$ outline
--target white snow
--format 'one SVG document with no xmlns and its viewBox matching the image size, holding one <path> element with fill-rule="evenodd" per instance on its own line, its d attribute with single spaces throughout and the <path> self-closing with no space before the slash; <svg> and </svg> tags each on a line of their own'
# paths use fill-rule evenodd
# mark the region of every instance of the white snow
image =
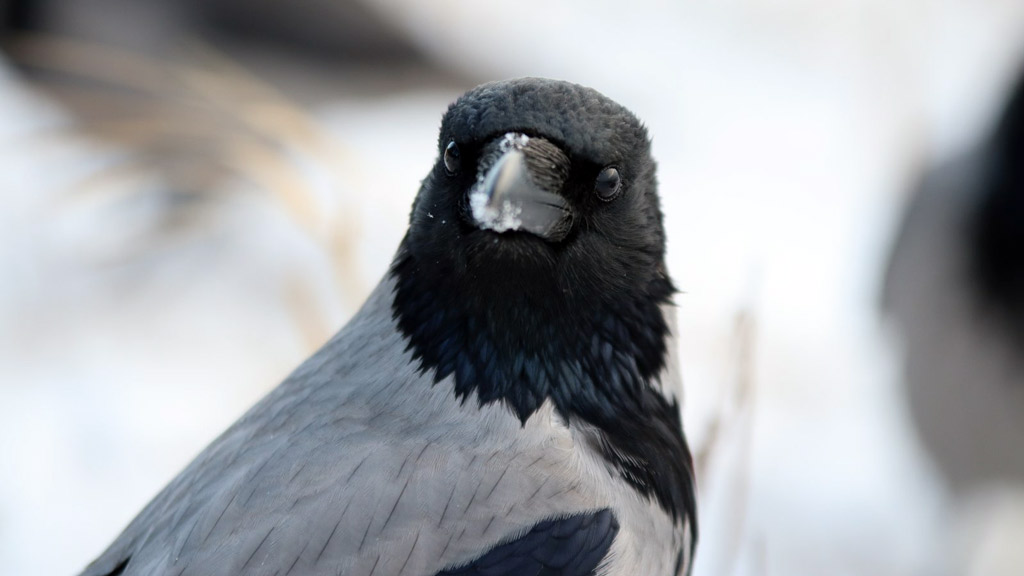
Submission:
<svg viewBox="0 0 1024 576">
<path fill-rule="evenodd" d="M 499 143 L 498 149 L 493 153 L 491 161 L 484 160 L 478 173 L 476 182 L 469 195 L 470 206 L 473 217 L 480 226 L 500 233 L 517 230 L 521 227 L 522 223 L 519 217 L 523 209 L 509 200 L 505 200 L 497 206 L 491 205 L 489 195 L 487 191 L 491 184 L 488 179 L 490 166 L 500 155 L 514 149 L 521 149 L 526 146 L 530 139 L 526 134 L 506 133 Z"/>
<path fill-rule="evenodd" d="M 481 227 L 501 233 L 508 231 L 518 230 L 522 223 L 519 218 L 521 207 L 514 205 L 510 200 L 505 200 L 497 207 L 489 205 L 489 197 L 486 191 L 476 188 L 471 191 L 469 198 L 471 209 L 474 218 Z"/>
</svg>

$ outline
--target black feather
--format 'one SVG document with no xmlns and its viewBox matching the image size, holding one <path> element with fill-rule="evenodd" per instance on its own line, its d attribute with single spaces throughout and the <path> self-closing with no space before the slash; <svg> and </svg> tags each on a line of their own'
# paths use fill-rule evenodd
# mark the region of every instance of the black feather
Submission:
<svg viewBox="0 0 1024 576">
<path fill-rule="evenodd" d="M 618 523 L 610 509 L 604 509 L 595 512 L 571 516 L 567 518 L 546 521 L 536 524 L 524 535 L 514 540 L 499 545 L 467 564 L 440 572 L 435 576 L 593 576 L 609 549 L 619 529 Z"/>
</svg>

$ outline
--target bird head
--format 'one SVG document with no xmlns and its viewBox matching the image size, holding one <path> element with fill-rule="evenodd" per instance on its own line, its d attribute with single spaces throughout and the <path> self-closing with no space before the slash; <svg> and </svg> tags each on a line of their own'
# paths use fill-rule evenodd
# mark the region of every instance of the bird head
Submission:
<svg viewBox="0 0 1024 576">
<path fill-rule="evenodd" d="M 437 161 L 422 186 L 410 220 L 409 247 L 426 260 L 448 263 L 454 274 L 465 275 L 492 309 L 499 298 L 514 304 L 529 296 L 530 303 L 569 304 L 587 295 L 610 299 L 643 292 L 654 277 L 665 277 L 663 227 L 656 190 L 655 167 L 646 130 L 631 112 L 595 91 L 572 84 L 543 79 L 522 79 L 482 85 L 459 98 L 445 114 L 440 131 Z"/>
<path fill-rule="evenodd" d="M 665 364 L 667 326 L 660 307 L 674 292 L 664 265 L 664 233 L 647 130 L 631 112 L 592 89 L 560 81 L 528 78 L 485 84 L 466 93 L 450 106 L 441 123 L 437 158 L 414 203 L 407 235 L 392 270 L 397 279 L 395 313 L 416 354 L 442 378 L 454 373 L 459 394 L 476 391 L 481 402 L 504 398 L 523 419 L 561 386 L 581 387 L 580 381 L 620 378 L 634 389 L 655 376 Z"/>
</svg>

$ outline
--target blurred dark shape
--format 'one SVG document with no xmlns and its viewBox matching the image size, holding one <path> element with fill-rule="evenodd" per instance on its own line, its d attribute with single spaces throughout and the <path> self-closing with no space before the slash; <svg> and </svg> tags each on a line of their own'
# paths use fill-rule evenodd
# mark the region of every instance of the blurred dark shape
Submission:
<svg viewBox="0 0 1024 576">
<path fill-rule="evenodd" d="M 1024 483 L 1024 77 L 1010 97 L 994 133 L 972 151 L 926 173 L 907 211 L 890 261 L 885 284 L 884 307 L 894 319 L 905 342 L 905 378 L 910 408 L 921 438 L 957 494 L 1000 483 Z"/>
<path fill-rule="evenodd" d="M 989 155 L 982 195 L 974 222 L 974 242 L 971 258 L 980 300 L 991 306 L 991 312 L 1000 319 L 1019 341 L 1024 355 L 1024 75 L 1022 75 L 1005 110 L 988 150 Z"/>
<path fill-rule="evenodd" d="M 45 0 L 0 0 L 0 38 L 11 32 L 31 30 L 38 27 L 39 9 Z"/>
<path fill-rule="evenodd" d="M 2 29 L 8 32 L 44 33 L 138 50 L 148 53 L 161 53 L 184 36 L 198 34 L 208 41 L 226 40 L 272 45 L 278 49 L 303 52 L 308 56 L 332 59 L 387 61 L 420 59 L 419 53 L 403 34 L 360 2 L 349 0 L 296 0 L 289 2 L 260 0 L 0 0 L 3 17 Z"/>
<path fill-rule="evenodd" d="M 207 26 L 224 33 L 292 48 L 300 47 L 308 52 L 329 57 L 343 56 L 363 60 L 403 60 L 419 58 L 419 52 L 401 33 L 360 2 L 332 0 L 301 0 L 286 2 L 275 0 L 186 0 Z"/>
</svg>

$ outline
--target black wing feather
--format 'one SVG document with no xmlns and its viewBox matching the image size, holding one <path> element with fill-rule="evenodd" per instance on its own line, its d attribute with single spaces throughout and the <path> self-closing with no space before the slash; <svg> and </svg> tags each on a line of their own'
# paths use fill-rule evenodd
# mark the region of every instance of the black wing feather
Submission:
<svg viewBox="0 0 1024 576">
<path fill-rule="evenodd" d="M 435 576 L 593 576 L 602 560 L 606 555 L 619 529 L 619 524 L 609 508 L 597 511 L 539 523 L 518 539 L 496 546 L 469 564 L 440 572 Z"/>
</svg>

